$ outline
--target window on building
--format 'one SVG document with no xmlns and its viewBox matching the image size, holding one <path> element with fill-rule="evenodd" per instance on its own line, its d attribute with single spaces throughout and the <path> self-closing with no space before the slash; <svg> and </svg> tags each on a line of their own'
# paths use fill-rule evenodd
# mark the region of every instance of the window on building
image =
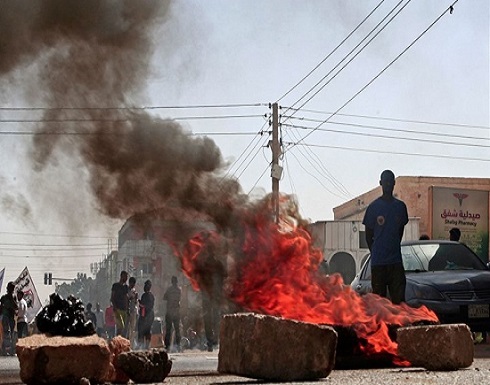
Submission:
<svg viewBox="0 0 490 385">
<path fill-rule="evenodd" d="M 359 234 L 359 248 L 362 249 L 368 249 L 368 244 L 367 244 L 365 231 L 360 231 Z"/>
</svg>

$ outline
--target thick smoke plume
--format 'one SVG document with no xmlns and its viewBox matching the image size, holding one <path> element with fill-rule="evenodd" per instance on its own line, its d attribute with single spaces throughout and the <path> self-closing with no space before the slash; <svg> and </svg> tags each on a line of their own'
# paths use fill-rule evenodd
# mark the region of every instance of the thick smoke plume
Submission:
<svg viewBox="0 0 490 385">
<path fill-rule="evenodd" d="M 0 76 L 5 76 L 20 68 L 36 63 L 38 74 L 36 82 L 29 86 L 44 90 L 42 105 L 47 107 L 34 142 L 32 157 L 34 168 L 39 171 L 56 163 L 57 153 L 78 155 L 90 174 L 91 191 L 97 199 L 98 210 L 111 218 L 126 219 L 138 213 L 157 212 L 165 208 L 165 215 L 181 219 L 201 213 L 203 219 L 210 219 L 220 227 L 229 225 L 232 218 L 229 209 L 244 199 L 236 181 L 221 178 L 219 174 L 224 166 L 220 150 L 210 138 L 194 137 L 174 121 L 152 116 L 143 109 L 132 108 L 132 102 L 143 90 L 149 71 L 149 64 L 153 49 L 154 30 L 169 17 L 170 2 L 161 0 L 125 1 L 31 0 L 9 1 L 2 2 L 0 17 Z"/>
<path fill-rule="evenodd" d="M 180 235 L 184 239 L 169 239 L 182 260 L 182 266 L 194 285 L 212 291 L 211 273 L 217 273 L 225 257 L 235 257 L 230 266 L 217 277 L 220 282 L 228 272 L 227 295 L 234 303 L 249 310 L 320 323 L 356 324 L 359 335 L 367 342 L 363 349 L 368 352 L 386 351 L 396 356 L 396 345 L 388 336 L 386 324 L 402 325 L 425 319 L 438 320 L 428 309 L 390 306 L 372 295 L 361 300 L 338 276 L 326 277 L 316 270 L 323 256 L 312 247 L 311 236 L 298 223 L 297 207 L 287 199 L 281 204 L 283 223 L 279 227 L 271 218 L 268 198 L 250 205 L 236 181 L 220 176 L 224 166 L 220 150 L 211 139 L 193 137 L 174 121 L 152 116 L 143 109 L 134 108 L 134 101 L 143 92 L 153 48 L 154 27 L 166 21 L 171 8 L 167 0 L 0 0 L 0 78 L 5 78 L 24 69 L 35 67 L 37 73 L 36 82 L 26 82 L 28 87 L 43 91 L 42 103 L 46 108 L 33 142 L 32 161 L 37 172 L 63 165 L 58 157 L 80 158 L 79 164 L 89 173 L 88 179 L 99 210 L 108 217 L 125 220 L 132 216 L 143 223 L 159 219 L 180 223 L 183 228 L 195 222 L 212 224 L 208 233 L 192 234 L 174 229 L 173 235 Z"/>
</svg>

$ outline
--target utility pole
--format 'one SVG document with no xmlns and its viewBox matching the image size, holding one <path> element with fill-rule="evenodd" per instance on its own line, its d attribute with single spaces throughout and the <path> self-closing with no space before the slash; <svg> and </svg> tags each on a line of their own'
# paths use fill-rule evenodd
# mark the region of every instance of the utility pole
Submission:
<svg viewBox="0 0 490 385">
<path fill-rule="evenodd" d="M 281 149 L 279 139 L 279 125 L 278 104 L 273 102 L 272 107 L 272 140 L 270 144 L 272 152 L 272 163 L 271 167 L 272 187 L 272 205 L 273 213 L 276 223 L 280 222 L 279 221 L 279 181 L 281 178 L 282 172 L 282 168 L 279 164 L 279 158 L 281 153 Z"/>
</svg>

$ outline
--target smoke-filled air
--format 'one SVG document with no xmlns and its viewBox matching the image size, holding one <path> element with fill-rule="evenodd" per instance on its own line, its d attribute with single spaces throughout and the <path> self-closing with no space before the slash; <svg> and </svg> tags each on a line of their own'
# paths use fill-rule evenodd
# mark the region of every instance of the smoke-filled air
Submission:
<svg viewBox="0 0 490 385">
<path fill-rule="evenodd" d="M 107 217 L 123 220 L 130 218 L 171 220 L 183 228 L 193 221 L 208 223 L 208 231 L 193 232 L 175 232 L 166 240 L 172 244 L 186 274 L 197 290 L 206 290 L 206 277 L 218 273 L 224 281 L 227 299 L 238 309 L 286 317 L 314 323 L 352 326 L 361 341 L 360 349 L 369 353 L 386 352 L 396 357 L 396 344 L 388 337 L 388 326 L 409 324 L 421 321 L 437 322 L 437 317 L 426 308 L 414 309 L 405 305 L 397 306 L 375 295 L 360 297 L 344 284 L 339 275 L 325 276 L 319 269 L 323 256 L 314 246 L 305 221 L 301 219 L 293 197 L 281 195 L 281 216 L 277 222 L 272 214 L 270 195 L 254 203 L 244 194 L 237 180 L 225 177 L 226 167 L 219 148 L 210 138 L 194 136 L 175 121 L 150 115 L 149 110 L 134 104 L 144 90 L 154 46 L 154 28 L 166 22 L 172 5 L 164 0 L 105 0 L 14 0 L 2 2 L 0 16 L 0 77 L 4 80 L 28 67 L 36 66 L 36 81 L 25 86 L 42 93 L 43 116 L 32 142 L 31 158 L 33 171 L 41 173 L 47 168 L 59 166 L 55 159 L 60 152 L 77 158 L 89 173 L 90 192 L 98 210 Z"/>
</svg>

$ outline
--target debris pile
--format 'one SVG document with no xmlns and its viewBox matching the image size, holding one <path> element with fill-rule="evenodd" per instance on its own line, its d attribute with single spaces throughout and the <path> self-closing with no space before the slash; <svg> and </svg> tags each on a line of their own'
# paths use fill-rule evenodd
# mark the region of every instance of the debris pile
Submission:
<svg viewBox="0 0 490 385">
<path fill-rule="evenodd" d="M 334 368 L 337 342 L 337 332 L 329 326 L 303 322 L 271 316 L 248 313 L 226 315 L 222 318 L 220 336 L 220 346 L 218 360 L 218 372 L 271 381 L 300 381 L 315 380 L 327 377 Z"/>
<path fill-rule="evenodd" d="M 399 328 L 397 332 L 398 352 L 400 356 L 410 361 L 413 366 L 418 366 L 423 367 L 429 370 L 442 371 L 447 371 L 470 367 L 473 362 L 474 356 L 474 345 L 471 331 L 466 324 L 453 324 L 451 325 L 436 325 L 405 327 Z"/>
<path fill-rule="evenodd" d="M 109 377 L 112 369 L 111 360 L 111 353 L 105 340 L 95 335 L 82 337 L 50 336 L 43 334 L 36 334 L 18 340 L 16 351 L 20 365 L 20 377 L 23 382 L 29 385 L 40 384 L 78 384 L 81 378 L 86 378 L 92 383 L 104 383 Z"/>
<path fill-rule="evenodd" d="M 36 324 L 39 331 L 50 335 L 69 336 L 88 336 L 96 333 L 92 321 L 85 321 L 83 304 L 81 300 L 73 296 L 69 296 L 65 300 L 59 295 L 54 293 L 50 295 L 50 301 L 49 305 L 45 306 L 36 317 Z"/>
<path fill-rule="evenodd" d="M 163 349 L 152 349 L 148 351 L 135 351 L 125 352 L 118 355 L 117 360 L 118 366 L 121 367 L 131 380 L 136 383 L 162 383 L 169 373 L 172 367 L 172 362 L 169 358 L 167 352 Z"/>
</svg>

